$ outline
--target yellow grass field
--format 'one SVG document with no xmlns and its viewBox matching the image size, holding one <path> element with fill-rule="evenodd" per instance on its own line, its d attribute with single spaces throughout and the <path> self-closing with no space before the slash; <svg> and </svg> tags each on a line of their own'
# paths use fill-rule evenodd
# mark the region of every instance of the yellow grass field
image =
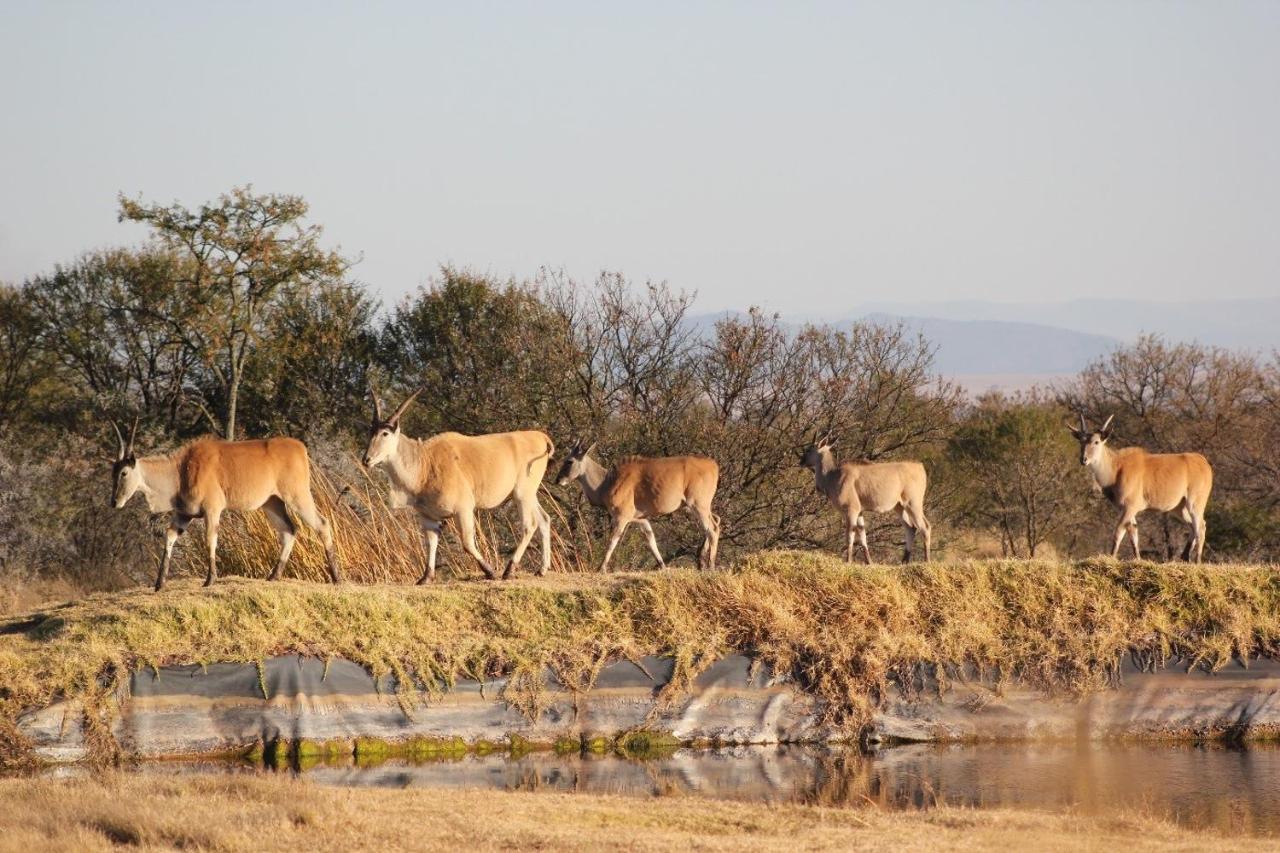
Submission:
<svg viewBox="0 0 1280 853">
<path fill-rule="evenodd" d="M 636 851 L 889 850 L 1193 851 L 1256 849 L 1259 840 L 1188 831 L 1158 819 L 1139 815 L 1099 818 L 999 809 L 982 811 L 944 807 L 918 812 L 734 803 L 694 798 L 642 799 L 600 795 L 405 789 L 326 788 L 289 776 L 182 777 L 110 773 L 76 780 L 0 778 L 0 850 L 107 850 L 127 846 L 141 849 L 262 850 L 632 850 Z"/>
</svg>

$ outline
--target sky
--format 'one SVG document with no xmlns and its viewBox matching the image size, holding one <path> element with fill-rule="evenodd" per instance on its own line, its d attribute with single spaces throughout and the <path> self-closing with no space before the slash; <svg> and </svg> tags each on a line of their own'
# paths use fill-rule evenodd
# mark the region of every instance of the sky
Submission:
<svg viewBox="0 0 1280 853">
<path fill-rule="evenodd" d="M 765 308 L 807 316 L 869 301 L 1253 298 L 1276 295 L 1280 264 L 1280 2 L 1108 2 L 660 3 L 89 3 L 0 1 L 0 280 L 17 283 L 91 249 L 139 242 L 146 232 L 116 221 L 117 194 L 196 205 L 238 185 L 305 196 L 328 242 L 361 259 L 353 273 L 391 304 L 427 281 L 444 264 L 524 279 L 546 265 L 585 280 L 607 269 L 697 292 L 699 310 Z"/>
</svg>

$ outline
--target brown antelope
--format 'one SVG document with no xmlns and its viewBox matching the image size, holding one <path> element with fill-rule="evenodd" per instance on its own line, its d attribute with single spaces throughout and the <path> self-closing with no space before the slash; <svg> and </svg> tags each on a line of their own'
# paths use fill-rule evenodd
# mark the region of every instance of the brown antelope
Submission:
<svg viewBox="0 0 1280 853">
<path fill-rule="evenodd" d="M 216 549 L 222 512 L 262 509 L 280 537 L 281 553 L 269 580 L 279 580 L 295 543 L 296 527 L 287 514 L 286 506 L 321 536 L 325 549 L 331 582 L 341 582 L 331 526 L 317 510 L 310 489 L 310 463 L 305 445 L 297 440 L 283 437 L 248 441 L 197 440 L 168 455 L 134 456 L 135 420 L 127 442 L 115 422 L 111 422 L 119 442 L 119 454 L 113 465 L 112 506 L 122 509 L 136 492 L 142 492 L 152 513 L 171 512 L 163 558 L 154 587 L 158 592 L 165 584 L 175 544 L 194 518 L 205 519 L 209 566 L 204 586 L 211 586 L 216 578 Z"/>
<path fill-rule="evenodd" d="M 1079 429 L 1068 422 L 1066 426 L 1081 444 L 1080 462 L 1090 469 L 1097 487 L 1122 513 L 1115 535 L 1112 556 L 1117 557 L 1126 534 L 1131 538 L 1135 559 L 1140 559 L 1137 515 L 1148 509 L 1177 515 L 1192 527 L 1192 534 L 1182 551 L 1182 560 L 1190 560 L 1194 548 L 1195 563 L 1201 562 L 1207 528 L 1204 515 L 1213 480 L 1212 468 L 1205 457 L 1198 453 L 1153 454 L 1137 447 L 1114 449 L 1107 446 L 1114 414 L 1096 432 L 1088 428 L 1084 416 L 1079 414 Z"/>
<path fill-rule="evenodd" d="M 609 512 L 612 523 L 611 534 L 600 570 L 606 573 L 612 555 L 628 525 L 635 520 L 646 533 L 649 547 L 660 569 L 665 566 L 649 519 L 669 514 L 683 507 L 688 508 L 699 519 L 704 531 L 704 540 L 698 554 L 698 568 L 715 569 L 721 520 L 711 510 L 718 483 L 719 469 L 714 459 L 698 456 L 651 458 L 633 457 L 622 461 L 609 471 L 589 456 L 596 444 L 583 448 L 579 442 L 567 456 L 556 478 L 560 486 L 577 479 L 588 502 Z"/>
<path fill-rule="evenodd" d="M 399 420 L 423 388 L 417 389 L 386 419 L 378 395 L 373 392 L 374 416 L 363 464 L 367 467 L 383 466 L 390 475 L 392 506 L 411 505 L 419 515 L 428 547 L 427 567 L 417 583 L 422 584 L 434 578 L 439 534 L 444 520 L 454 518 L 464 550 L 478 562 L 487 580 L 498 576 L 479 551 L 475 537 L 475 510 L 496 508 L 513 497 L 521 516 L 522 534 L 501 577 L 510 578 L 537 529 L 542 535 L 542 564 L 538 575 L 544 575 L 550 566 L 550 517 L 537 501 L 537 493 L 555 445 L 541 431 L 522 431 L 469 436 L 449 431 L 421 441 L 402 435 Z"/>
<path fill-rule="evenodd" d="M 905 530 L 903 562 L 909 561 L 913 554 L 917 530 L 923 534 L 925 560 L 930 560 L 931 526 L 922 510 L 928 480 L 923 465 L 915 461 L 904 461 L 873 463 L 836 463 L 830 437 L 814 440 L 802 456 L 801 465 L 814 471 L 817 490 L 844 516 L 846 536 L 846 561 L 852 563 L 855 539 L 862 549 L 866 562 L 871 564 L 871 556 L 866 536 L 865 512 L 894 512 L 900 514 Z"/>
</svg>

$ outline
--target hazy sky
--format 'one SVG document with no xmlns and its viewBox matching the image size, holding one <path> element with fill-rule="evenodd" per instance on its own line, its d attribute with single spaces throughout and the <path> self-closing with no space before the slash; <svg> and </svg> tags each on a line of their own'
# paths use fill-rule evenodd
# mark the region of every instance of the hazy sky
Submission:
<svg viewBox="0 0 1280 853">
<path fill-rule="evenodd" d="M 604 267 L 698 291 L 703 310 L 759 304 L 798 314 L 870 300 L 1249 297 L 1275 294 L 1280 272 L 1280 2 L 799 3 L 349 3 L 3 3 L 0 9 L 0 279 L 17 282 L 89 248 L 138 241 L 141 231 L 115 222 L 116 192 L 196 204 L 238 184 L 304 195 L 330 241 L 364 257 L 356 274 L 391 301 L 421 283 L 443 262 L 522 277 L 547 264 L 587 279 Z"/>
</svg>

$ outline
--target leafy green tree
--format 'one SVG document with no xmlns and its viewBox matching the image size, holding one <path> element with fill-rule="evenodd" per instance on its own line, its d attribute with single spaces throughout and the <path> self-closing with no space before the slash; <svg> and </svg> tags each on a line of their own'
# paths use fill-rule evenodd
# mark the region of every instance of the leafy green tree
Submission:
<svg viewBox="0 0 1280 853">
<path fill-rule="evenodd" d="M 39 324 L 24 291 L 0 282 L 0 431 L 23 414 L 31 391 L 47 372 L 45 363 L 39 345 Z"/>
<path fill-rule="evenodd" d="M 1064 411 L 1051 402 L 1036 396 L 1013 398 L 993 393 L 982 398 L 959 424 L 949 444 L 948 457 L 965 483 L 960 505 L 971 521 L 998 534 L 1005 555 L 1034 557 L 1045 542 L 1078 522 L 1082 515 L 1084 495 L 1075 460 L 1076 444 L 1063 426 Z"/>
<path fill-rule="evenodd" d="M 256 431 L 282 433 L 306 437 L 351 433 L 368 423 L 367 391 L 369 383 L 368 371 L 377 354 L 376 303 L 360 285 L 334 280 L 283 297 L 272 313 L 260 356 L 247 371 L 244 395 L 249 426 Z"/>
<path fill-rule="evenodd" d="M 579 404 L 572 373 L 574 345 L 563 317 L 545 303 L 536 287 L 501 281 L 446 267 L 437 279 L 398 305 L 382 334 L 382 364 L 388 380 L 381 394 L 401 397 L 420 385 L 426 388 L 408 421 L 428 432 L 455 430 L 472 433 L 540 427 L 558 433 Z"/>
<path fill-rule="evenodd" d="M 70 265 L 56 267 L 53 273 L 29 279 L 23 293 L 39 326 L 42 345 L 58 368 L 70 395 L 82 399 L 82 406 L 111 410 L 132 409 L 171 432 L 186 432 L 197 419 L 202 405 L 195 384 L 201 356 L 181 330 L 194 319 L 194 306 L 176 283 L 182 274 L 180 259 L 164 249 L 146 248 L 139 250 L 117 249 L 89 253 Z"/>
<path fill-rule="evenodd" d="M 252 193 L 252 187 L 241 187 L 193 210 L 180 205 L 145 204 L 122 195 L 119 199 L 119 220 L 148 224 L 158 245 L 181 259 L 177 283 L 197 310 L 173 329 L 191 351 L 200 353 L 217 411 L 205 410 L 209 423 L 229 438 L 235 438 L 242 385 L 251 362 L 259 353 L 273 313 L 281 301 L 320 282 L 341 278 L 349 264 L 339 253 L 320 247 L 321 226 L 305 223 L 308 206 L 300 196 Z"/>
</svg>

